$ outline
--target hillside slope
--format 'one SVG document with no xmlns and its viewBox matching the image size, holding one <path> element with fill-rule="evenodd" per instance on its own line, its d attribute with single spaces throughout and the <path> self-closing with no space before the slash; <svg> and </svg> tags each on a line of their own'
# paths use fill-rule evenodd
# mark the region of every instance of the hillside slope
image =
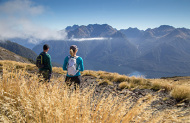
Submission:
<svg viewBox="0 0 190 123">
<path fill-rule="evenodd" d="M 27 59 L 22 57 L 12 52 L 1 47 L 0 48 L 0 60 L 10 60 L 19 62 L 28 63 L 32 63 Z"/>
<path fill-rule="evenodd" d="M 30 49 L 27 48 L 14 42 L 8 41 L 0 41 L 0 47 L 2 47 L 10 51 L 15 53 L 15 54 L 19 55 L 28 59 L 34 60 L 35 62 L 37 55 L 37 54 Z"/>
</svg>

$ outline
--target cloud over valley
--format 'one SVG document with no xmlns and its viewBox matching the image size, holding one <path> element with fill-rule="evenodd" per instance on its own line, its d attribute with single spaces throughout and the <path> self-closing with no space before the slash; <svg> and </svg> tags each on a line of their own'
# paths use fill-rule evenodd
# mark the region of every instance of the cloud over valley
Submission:
<svg viewBox="0 0 190 123">
<path fill-rule="evenodd" d="M 1 18 L 0 25 L 0 38 L 1 40 L 5 40 L 13 38 L 17 38 L 26 39 L 32 43 L 38 43 L 38 41 L 45 40 L 62 40 L 66 38 L 67 34 L 64 30 L 60 31 L 54 30 L 56 29 L 51 29 L 40 24 L 35 22 L 35 19 L 40 16 L 41 16 L 46 12 L 46 8 L 44 6 L 38 5 L 37 5 L 33 2 L 29 0 L 9 0 L 5 2 L 0 4 L 0 20 Z"/>
</svg>

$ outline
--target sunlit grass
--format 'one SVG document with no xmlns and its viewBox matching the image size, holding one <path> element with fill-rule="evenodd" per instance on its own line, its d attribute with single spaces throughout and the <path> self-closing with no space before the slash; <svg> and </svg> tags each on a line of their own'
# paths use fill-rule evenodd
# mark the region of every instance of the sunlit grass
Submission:
<svg viewBox="0 0 190 123">
<path fill-rule="evenodd" d="M 86 70 L 82 72 L 82 76 L 92 76 L 97 78 L 98 77 L 98 73 L 94 71 Z"/>
<path fill-rule="evenodd" d="M 176 84 L 169 82 L 171 81 L 160 79 L 154 79 L 150 80 L 138 77 L 130 77 L 116 73 L 111 73 L 103 71 L 94 71 L 86 70 L 81 74 L 84 76 L 91 76 L 95 77 L 99 79 L 99 84 L 103 83 L 107 83 L 109 85 L 113 85 L 113 82 L 117 82 L 121 83 L 122 87 L 121 88 L 133 88 L 148 89 L 152 89 L 157 91 L 161 89 L 163 89 L 171 93 L 171 96 L 177 99 L 177 100 L 181 100 L 185 99 L 190 100 L 190 97 L 185 95 L 190 95 L 190 93 L 189 89 L 185 89 L 185 93 L 183 92 L 180 93 L 181 95 L 174 93 L 176 89 L 176 88 L 181 88 L 181 86 L 184 86 L 181 83 L 177 83 L 177 85 L 182 85 L 178 87 L 176 85 Z M 30 64 L 17 62 L 11 61 L 0 61 L 0 69 L 5 69 L 9 72 L 16 71 L 20 70 L 33 71 L 37 72 L 38 71 L 34 64 Z M 67 71 L 63 71 L 62 68 L 53 67 L 53 72 L 56 73 L 65 75 Z M 189 87 L 190 85 L 186 84 L 186 82 L 183 82 L 185 87 Z M 127 82 L 126 87 L 123 86 L 125 85 L 122 85 L 122 82 Z M 28 73 L 25 74 L 28 75 Z M 179 90 L 181 89 L 177 89 Z M 181 98 L 178 98 L 179 97 Z"/>
<path fill-rule="evenodd" d="M 120 90 L 121 89 L 124 89 L 129 87 L 129 83 L 127 82 L 121 82 L 119 85 Z"/>
<path fill-rule="evenodd" d="M 0 122 L 29 122 L 33 123 L 44 122 L 53 123 L 51 122 L 84 123 L 101 123 L 114 123 L 143 122 L 183 122 L 186 118 L 185 122 L 189 122 L 188 116 L 178 116 L 180 109 L 176 108 L 171 109 L 167 109 L 159 111 L 151 107 L 151 103 L 157 99 L 157 96 L 149 95 L 149 94 L 141 98 L 136 101 L 133 101 L 133 98 L 126 95 L 122 97 L 115 92 L 111 93 L 107 96 L 101 95 L 96 94 L 94 89 L 88 88 L 73 90 L 69 89 L 64 83 L 65 72 L 60 68 L 53 68 L 53 72 L 61 74 L 59 77 L 53 77 L 51 83 L 39 83 L 39 79 L 36 72 L 32 73 L 28 71 L 35 71 L 38 69 L 34 66 L 36 65 L 15 62 L 5 61 L 0 61 L 3 67 L 3 77 L 0 83 Z M 155 90 L 164 89 L 169 92 L 175 98 L 181 100 L 185 100 L 190 99 L 189 95 L 190 95 L 189 87 L 182 85 L 178 86 L 167 81 L 156 79 L 158 80 L 148 80 L 143 78 L 129 77 L 115 73 L 109 73 L 101 71 L 84 71 L 83 75 L 96 77 L 99 84 L 103 83 L 107 83 L 109 85 L 113 85 L 114 82 L 119 84 L 120 89 L 147 88 L 153 89 Z"/>
<path fill-rule="evenodd" d="M 104 80 L 100 80 L 98 84 L 100 85 L 106 83 L 104 84 L 113 85 L 113 82 L 109 81 L 111 80 L 105 79 Z"/>
<path fill-rule="evenodd" d="M 190 88 L 188 86 L 180 85 L 181 86 L 177 86 L 172 89 L 170 95 L 171 93 L 171 96 L 180 101 L 183 100 L 190 100 Z"/>
<path fill-rule="evenodd" d="M 1 116 L 9 122 L 94 122 L 118 122 L 124 120 L 126 120 L 125 116 L 128 111 L 130 111 L 130 106 L 132 106 L 131 102 L 126 101 L 122 98 L 114 97 L 111 95 L 106 98 L 106 97 L 99 98 L 94 96 L 94 90 L 90 90 L 87 88 L 81 91 L 77 89 L 75 92 L 75 90 L 71 91 L 65 84 L 58 81 L 54 80 L 54 84 L 48 83 L 43 84 L 38 82 L 38 78 L 37 75 L 33 74 L 33 77 L 29 77 L 25 76 L 26 72 L 27 71 L 21 70 L 18 72 L 12 72 L 8 74 L 3 75 L 3 79 L 1 85 L 0 83 L 1 92 L 0 94 Z M 137 112 L 128 120 L 132 120 L 143 112 Z M 144 99 L 149 99 L 149 97 L 145 97 Z M 142 102 L 146 105 L 148 103 Z"/>
</svg>

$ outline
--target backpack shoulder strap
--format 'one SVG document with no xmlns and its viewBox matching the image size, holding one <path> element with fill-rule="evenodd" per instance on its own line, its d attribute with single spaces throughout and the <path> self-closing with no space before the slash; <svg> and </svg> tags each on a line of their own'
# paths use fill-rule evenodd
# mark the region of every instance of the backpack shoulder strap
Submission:
<svg viewBox="0 0 190 123">
<path fill-rule="evenodd" d="M 76 59 L 80 56 L 74 56 L 76 57 L 74 57 L 72 58 Z M 69 55 L 68 57 L 69 59 L 73 57 Z"/>
<path fill-rule="evenodd" d="M 69 56 L 68 54 L 68 61 L 71 57 L 70 54 Z"/>
<path fill-rule="evenodd" d="M 76 56 L 74 58 L 76 59 L 80 56 Z"/>
<path fill-rule="evenodd" d="M 41 60 L 41 64 L 44 64 L 44 52 L 40 53 L 41 58 L 40 56 Z"/>
<path fill-rule="evenodd" d="M 46 54 L 43 52 L 41 52 L 40 55 L 44 56 Z"/>
</svg>

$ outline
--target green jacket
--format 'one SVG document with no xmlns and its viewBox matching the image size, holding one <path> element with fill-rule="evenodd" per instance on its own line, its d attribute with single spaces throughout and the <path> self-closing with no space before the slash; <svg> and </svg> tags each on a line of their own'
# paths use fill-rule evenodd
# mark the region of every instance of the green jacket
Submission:
<svg viewBox="0 0 190 123">
<path fill-rule="evenodd" d="M 52 72 L 52 67 L 51 60 L 51 56 L 47 53 L 43 52 L 40 54 L 43 54 L 43 61 L 44 67 L 39 69 L 41 71 L 49 70 L 51 74 Z"/>
</svg>

